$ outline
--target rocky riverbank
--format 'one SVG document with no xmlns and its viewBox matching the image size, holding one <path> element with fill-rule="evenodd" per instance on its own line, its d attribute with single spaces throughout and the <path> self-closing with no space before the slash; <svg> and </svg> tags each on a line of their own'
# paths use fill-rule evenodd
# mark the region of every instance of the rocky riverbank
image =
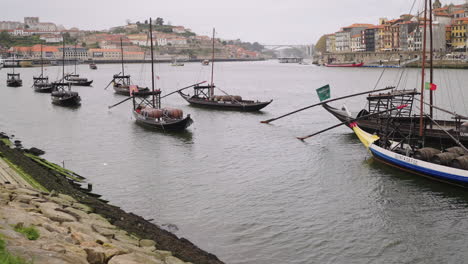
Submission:
<svg viewBox="0 0 468 264">
<path fill-rule="evenodd" d="M 203 251 L 186 239 L 180 238 L 135 214 L 129 213 L 98 198 L 98 196 L 85 191 L 77 186 L 74 175 L 67 176 L 49 163 L 25 151 L 21 146 L 10 144 L 7 137 L 0 142 L 0 157 L 4 162 L 0 170 L 0 207 L 0 232 L 2 239 L 6 241 L 7 249 L 11 252 L 35 263 L 146 263 L 176 264 L 181 263 L 223 263 L 214 255 Z M 37 240 L 29 240 L 14 230 L 19 227 L 32 227 L 38 230 L 40 235 Z"/>
</svg>

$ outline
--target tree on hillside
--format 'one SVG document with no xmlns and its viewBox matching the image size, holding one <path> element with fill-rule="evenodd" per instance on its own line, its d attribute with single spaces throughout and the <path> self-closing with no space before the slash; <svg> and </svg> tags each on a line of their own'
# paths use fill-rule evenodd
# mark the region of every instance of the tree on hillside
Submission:
<svg viewBox="0 0 468 264">
<path fill-rule="evenodd" d="M 126 24 L 129 25 L 131 24 L 131 20 L 130 19 L 126 19 Z"/>
<path fill-rule="evenodd" d="M 326 35 L 323 35 L 317 42 L 315 46 L 315 50 L 322 53 L 326 52 Z"/>
<path fill-rule="evenodd" d="M 164 25 L 164 21 L 163 18 L 159 17 L 157 17 L 155 23 L 156 25 L 160 25 L 160 26 Z"/>
<path fill-rule="evenodd" d="M 144 24 L 148 24 L 148 20 L 146 20 L 145 19 Z"/>
</svg>

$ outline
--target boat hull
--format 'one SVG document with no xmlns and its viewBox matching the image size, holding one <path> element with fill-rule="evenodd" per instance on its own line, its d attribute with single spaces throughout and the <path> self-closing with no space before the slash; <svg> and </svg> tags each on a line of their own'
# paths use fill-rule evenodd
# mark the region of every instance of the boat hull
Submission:
<svg viewBox="0 0 468 264">
<path fill-rule="evenodd" d="M 64 97 L 58 97 L 52 96 L 52 103 L 55 105 L 64 106 L 68 107 L 79 106 L 81 103 L 81 99 L 79 95 L 72 95 L 74 96 Z"/>
<path fill-rule="evenodd" d="M 113 88 L 116 94 L 128 96 L 130 96 L 130 90 L 128 86 L 113 86 Z M 139 86 L 138 90 L 141 92 L 147 92 L 150 90 L 147 88 L 140 88 Z"/>
<path fill-rule="evenodd" d="M 8 80 L 7 82 L 7 86 L 10 87 L 21 87 L 22 85 L 22 80 Z"/>
<path fill-rule="evenodd" d="M 133 110 L 133 114 L 136 120 L 136 123 L 140 125 L 145 127 L 163 131 L 183 131 L 193 123 L 193 121 L 189 115 L 182 119 L 164 119 L 158 120 L 154 118 L 147 118 Z"/>
<path fill-rule="evenodd" d="M 183 98 L 193 106 L 205 108 L 224 110 L 244 111 L 249 112 L 258 111 L 262 109 L 268 105 L 273 101 L 271 100 L 266 102 L 244 101 L 237 102 L 219 101 L 214 101 L 197 98 L 190 97 L 181 93 L 180 93 Z"/>
<path fill-rule="evenodd" d="M 80 82 L 69 81 L 67 82 L 74 86 L 91 86 L 91 85 L 93 82 L 93 80 L 89 81 L 78 81 Z"/>
<path fill-rule="evenodd" d="M 53 90 L 53 85 L 49 83 L 47 84 L 35 84 L 34 87 L 34 91 L 40 93 L 51 93 Z"/>
<path fill-rule="evenodd" d="M 414 135 L 415 131 L 419 131 L 419 122 L 414 122 L 414 119 L 410 118 L 398 117 L 394 117 L 394 122 L 399 125 L 399 132 L 406 136 L 413 133 Z M 378 118 L 370 118 L 356 121 L 361 128 L 367 132 L 371 133 L 380 131 L 385 124 L 385 120 L 382 120 Z M 443 131 L 434 126 L 435 127 L 426 129 L 425 135 L 426 141 L 439 143 L 441 140 L 445 142 L 453 142 L 451 138 Z M 330 113 L 343 123 L 355 117 L 350 116 L 346 111 L 335 108 L 327 104 L 321 105 Z M 452 129 L 447 129 L 452 135 L 459 139 L 461 143 L 468 144 L 468 135 L 463 133 L 459 136 L 454 132 L 456 127 L 454 121 L 436 120 L 440 124 L 442 124 L 446 127 L 452 127 Z M 413 123 L 413 126 L 410 124 Z"/>
<path fill-rule="evenodd" d="M 363 63 L 347 63 L 349 64 L 344 63 L 342 64 L 325 64 L 326 67 L 361 67 L 365 64 Z"/>
<path fill-rule="evenodd" d="M 464 170 L 436 164 L 412 158 L 390 151 L 371 143 L 369 150 L 376 159 L 384 163 L 418 175 L 441 181 L 464 187 L 468 187 L 468 170 Z"/>
</svg>

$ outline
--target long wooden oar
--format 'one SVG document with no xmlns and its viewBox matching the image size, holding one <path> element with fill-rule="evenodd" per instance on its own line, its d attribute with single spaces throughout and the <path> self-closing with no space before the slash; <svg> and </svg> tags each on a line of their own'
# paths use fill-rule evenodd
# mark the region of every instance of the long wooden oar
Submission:
<svg viewBox="0 0 468 264">
<path fill-rule="evenodd" d="M 394 87 L 386 87 L 386 88 L 375 90 L 368 91 L 354 94 L 346 96 L 336 98 L 327 100 L 322 102 L 305 107 L 289 113 L 283 115 L 276 118 L 268 119 L 270 120 L 261 121 L 261 123 L 263 123 L 267 124 L 271 122 L 290 115 L 307 109 L 317 106 L 334 101 L 335 101 L 352 97 L 369 93 L 382 91 L 396 88 Z"/>
<path fill-rule="evenodd" d="M 113 84 L 111 83 L 115 80 L 113 78 L 105 88 L 104 90 L 105 90 L 111 85 L 109 84 Z M 116 75 L 118 75 L 122 72 L 120 72 Z"/>
<path fill-rule="evenodd" d="M 173 94 L 186 89 L 193 87 L 200 84 L 206 83 L 206 81 L 202 81 L 204 82 L 201 82 L 185 87 L 172 92 L 161 97 L 162 98 L 166 97 Z"/>
<path fill-rule="evenodd" d="M 133 98 L 134 97 L 129 97 L 125 99 L 120 102 L 115 104 L 111 106 L 108 106 L 108 109 L 110 109 L 127 101 Z"/>
<path fill-rule="evenodd" d="M 342 122 L 338 124 L 322 130 L 307 136 L 302 137 L 298 137 L 296 138 L 303 141 L 306 139 L 322 133 L 330 130 L 337 127 L 353 122 L 370 117 L 392 111 L 396 110 L 401 109 L 408 106 L 409 105 L 403 105 L 375 113 L 370 114 L 366 115 L 356 118 L 352 119 L 351 117 L 349 120 Z"/>
</svg>

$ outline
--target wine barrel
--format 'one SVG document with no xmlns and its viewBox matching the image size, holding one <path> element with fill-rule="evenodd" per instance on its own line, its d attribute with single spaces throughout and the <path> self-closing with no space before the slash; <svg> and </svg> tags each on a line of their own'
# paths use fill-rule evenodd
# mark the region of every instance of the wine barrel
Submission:
<svg viewBox="0 0 468 264">
<path fill-rule="evenodd" d="M 450 152 L 443 152 L 445 153 L 440 153 L 435 155 L 431 158 L 431 162 L 435 163 L 436 164 L 448 166 L 452 163 L 450 162 L 460 156 L 459 154 Z"/>
<path fill-rule="evenodd" d="M 183 116 L 183 111 L 181 109 L 173 108 L 164 108 L 162 109 L 164 114 L 165 115 L 170 118 L 179 119 L 181 119 Z"/>
<path fill-rule="evenodd" d="M 461 156 L 461 155 L 468 154 L 464 149 L 458 146 L 454 146 L 456 147 L 451 147 L 446 149 L 445 151 L 448 152 L 455 153 Z"/>
<path fill-rule="evenodd" d="M 450 165 L 455 168 L 460 169 L 468 170 L 468 155 L 463 155 L 465 156 L 461 156 L 453 160 L 452 161 Z"/>
<path fill-rule="evenodd" d="M 461 124 L 461 129 L 460 127 L 461 132 L 466 133 L 468 133 L 468 122 L 465 122 Z"/>
<path fill-rule="evenodd" d="M 427 148 L 422 148 L 415 151 L 414 156 L 415 159 L 417 159 L 425 161 L 430 161 L 433 156 L 441 152 L 440 151 L 440 150 L 432 148 L 426 147 Z"/>
<path fill-rule="evenodd" d="M 163 110 L 159 109 L 151 108 L 145 108 L 141 110 L 141 112 L 145 117 L 154 118 L 161 118 L 163 115 Z"/>
</svg>

